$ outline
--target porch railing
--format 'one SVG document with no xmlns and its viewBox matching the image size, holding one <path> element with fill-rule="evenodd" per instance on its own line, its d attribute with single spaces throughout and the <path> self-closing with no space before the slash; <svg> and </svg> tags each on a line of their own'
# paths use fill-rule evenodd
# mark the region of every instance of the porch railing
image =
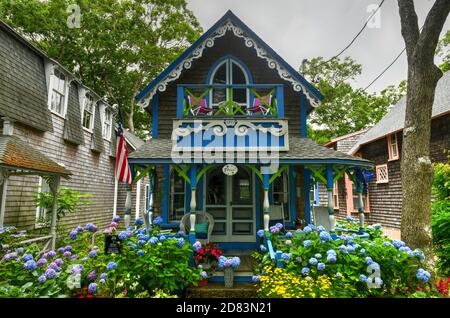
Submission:
<svg viewBox="0 0 450 318">
<path fill-rule="evenodd" d="M 231 85 L 223 84 L 179 84 L 177 87 L 177 118 L 210 116 L 223 117 L 241 117 L 256 116 L 263 117 L 280 118 L 284 117 L 284 92 L 282 84 L 235 84 Z M 237 89 L 241 90 L 246 89 L 246 103 L 237 103 L 233 97 L 233 94 Z M 212 104 L 212 95 L 214 90 L 220 90 L 225 94 L 223 102 Z M 255 102 L 257 98 L 262 110 L 255 110 Z"/>
</svg>

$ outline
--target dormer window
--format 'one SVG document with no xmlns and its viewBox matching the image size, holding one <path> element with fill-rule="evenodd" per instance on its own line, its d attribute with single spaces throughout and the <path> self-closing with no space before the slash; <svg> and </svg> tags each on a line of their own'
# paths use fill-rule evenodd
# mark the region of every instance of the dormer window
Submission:
<svg viewBox="0 0 450 318">
<path fill-rule="evenodd" d="M 388 141 L 388 145 L 389 161 L 396 160 L 400 159 L 399 158 L 399 154 L 397 138 L 397 134 L 395 133 L 394 133 L 387 136 Z"/>
<path fill-rule="evenodd" d="M 51 77 L 51 91 L 50 110 L 55 113 L 59 115 L 64 117 L 65 113 L 66 87 L 66 76 L 61 72 L 57 69 L 55 69 L 53 74 Z"/>
<path fill-rule="evenodd" d="M 95 112 L 95 102 L 94 98 L 91 94 L 87 93 L 85 95 L 83 109 L 83 118 L 82 123 L 83 121 L 83 127 L 89 130 L 92 130 L 93 128 Z"/>
<path fill-rule="evenodd" d="M 110 140 L 111 136 L 112 120 L 112 113 L 110 109 L 105 107 L 104 114 L 102 129 L 102 134 L 104 139 Z"/>
</svg>

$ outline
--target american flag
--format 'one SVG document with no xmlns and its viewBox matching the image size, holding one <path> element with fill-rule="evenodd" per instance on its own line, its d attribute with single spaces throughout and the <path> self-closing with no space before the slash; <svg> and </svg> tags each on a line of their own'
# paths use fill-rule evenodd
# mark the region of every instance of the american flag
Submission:
<svg viewBox="0 0 450 318">
<path fill-rule="evenodd" d="M 126 183 L 132 185 L 132 181 L 130 168 L 128 162 L 128 151 L 125 138 L 123 134 L 122 117 L 121 111 L 119 109 L 119 116 L 117 132 L 117 136 L 118 144 L 117 142 L 116 165 L 116 177 L 118 181 Z"/>
</svg>

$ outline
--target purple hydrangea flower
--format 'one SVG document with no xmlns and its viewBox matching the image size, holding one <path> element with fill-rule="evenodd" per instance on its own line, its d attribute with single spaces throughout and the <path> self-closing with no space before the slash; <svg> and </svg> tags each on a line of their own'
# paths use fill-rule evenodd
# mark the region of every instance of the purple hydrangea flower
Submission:
<svg viewBox="0 0 450 318">
<path fill-rule="evenodd" d="M 69 258 L 71 256 L 71 252 L 69 251 L 65 251 L 63 255 L 64 257 Z"/>
<path fill-rule="evenodd" d="M 17 258 L 17 254 L 14 252 L 10 253 L 8 253 L 3 256 L 2 261 L 8 261 L 12 259 L 16 259 Z"/>
<path fill-rule="evenodd" d="M 86 231 L 95 232 L 97 231 L 97 227 L 96 225 L 92 223 L 88 223 L 85 228 Z"/>
<path fill-rule="evenodd" d="M 272 234 L 276 234 L 280 232 L 280 228 L 279 228 L 275 226 L 271 226 L 269 229 Z"/>
<path fill-rule="evenodd" d="M 52 250 L 48 252 L 47 253 L 47 258 L 52 258 L 56 256 L 56 252 Z"/>
<path fill-rule="evenodd" d="M 37 262 L 37 266 L 40 267 L 44 266 L 47 262 L 47 259 L 43 258 L 39 259 Z"/>
<path fill-rule="evenodd" d="M 35 261 L 33 260 L 28 260 L 28 262 L 27 260 L 23 266 L 24 269 L 27 270 L 31 271 L 35 269 L 37 265 Z"/>
<path fill-rule="evenodd" d="M 98 287 L 96 283 L 90 283 L 88 286 L 88 291 L 92 293 L 95 293 L 97 291 Z"/>
<path fill-rule="evenodd" d="M 96 280 L 98 275 L 96 271 L 92 271 L 87 275 L 87 279 L 90 281 L 94 281 Z"/>
<path fill-rule="evenodd" d="M 64 246 L 64 251 L 71 251 L 72 250 L 72 246 L 68 245 L 65 247 Z"/>
<path fill-rule="evenodd" d="M 56 272 L 55 270 L 51 268 L 47 268 L 47 270 L 45 272 L 45 276 L 47 279 L 51 279 L 56 277 Z"/>
<path fill-rule="evenodd" d="M 121 220 L 120 216 L 114 216 L 112 219 L 112 221 L 117 223 L 121 221 Z"/>
<path fill-rule="evenodd" d="M 65 250 L 64 247 L 59 247 L 61 248 L 58 248 L 57 252 L 60 253 L 64 253 Z"/>
<path fill-rule="evenodd" d="M 16 249 L 16 253 L 19 254 L 19 255 L 24 253 L 25 251 L 23 247 L 20 247 Z"/>
<path fill-rule="evenodd" d="M 88 253 L 88 257 L 90 258 L 94 258 L 98 255 L 98 251 L 96 250 L 92 250 Z"/>
<path fill-rule="evenodd" d="M 83 266 L 81 264 L 77 264 L 73 266 L 72 269 L 72 273 L 75 274 L 81 274 L 83 270 Z"/>
<path fill-rule="evenodd" d="M 109 226 L 110 228 L 114 228 L 118 227 L 118 223 L 117 223 L 113 221 L 114 222 L 111 222 Z"/>
<path fill-rule="evenodd" d="M 54 261 L 57 266 L 62 266 L 64 262 L 61 258 L 59 258 Z"/>
<path fill-rule="evenodd" d="M 38 282 L 42 284 L 43 283 L 45 282 L 47 278 L 46 277 L 45 275 L 42 275 L 38 277 Z"/>
<path fill-rule="evenodd" d="M 76 240 L 77 238 L 77 236 L 78 232 L 74 230 L 75 231 L 71 231 L 70 234 L 70 239 L 72 240 Z"/>
</svg>

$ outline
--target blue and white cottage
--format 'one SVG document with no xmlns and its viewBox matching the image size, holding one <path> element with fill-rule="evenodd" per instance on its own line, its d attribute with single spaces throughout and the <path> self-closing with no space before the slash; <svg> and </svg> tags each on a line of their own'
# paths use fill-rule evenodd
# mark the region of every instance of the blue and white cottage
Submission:
<svg viewBox="0 0 450 318">
<path fill-rule="evenodd" d="M 316 214 L 315 220 L 333 231 L 335 226 L 332 188 L 335 182 L 346 174 L 355 182 L 360 195 L 360 220 L 364 223 L 362 198 L 363 170 L 373 166 L 369 161 L 317 145 L 307 137 L 307 117 L 322 100 L 320 92 L 304 78 L 238 18 L 230 10 L 136 96 L 142 108 L 150 114 L 152 138 L 143 146 L 132 153 L 129 158 L 133 174 L 149 175 L 152 181 L 147 193 L 147 223 L 153 214 L 161 214 L 163 221 L 162 227 L 176 228 L 185 223 L 192 241 L 206 234 L 206 240 L 219 243 L 222 249 L 253 249 L 260 245 L 257 231 L 262 228 L 267 231 L 272 224 L 279 221 L 289 228 L 312 222 L 310 195 L 311 186 L 316 180 L 325 184 L 328 190 L 328 206 L 325 210 L 325 217 Z"/>
</svg>

